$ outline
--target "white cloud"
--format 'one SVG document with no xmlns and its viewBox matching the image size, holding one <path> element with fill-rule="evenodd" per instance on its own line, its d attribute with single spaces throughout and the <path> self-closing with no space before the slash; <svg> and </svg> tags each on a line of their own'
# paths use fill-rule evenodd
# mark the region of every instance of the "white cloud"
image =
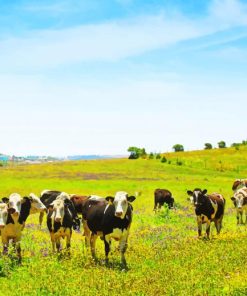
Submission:
<svg viewBox="0 0 247 296">
<path fill-rule="evenodd" d="M 98 24 L 84 25 L 61 30 L 37 31 L 30 32 L 26 37 L 20 38 L 13 37 L 0 42 L 0 65 L 2 70 L 15 68 L 20 70 L 34 68 L 51 68 L 72 63 L 95 61 L 114 61 L 125 58 L 142 54 L 146 52 L 172 45 L 182 41 L 196 38 L 215 33 L 219 30 L 227 29 L 231 26 L 245 25 L 247 16 L 246 7 L 238 1 L 228 0 L 222 1 L 214 0 L 210 10 L 210 15 L 199 20 L 190 20 L 183 16 L 177 14 L 172 16 L 164 13 L 153 16 L 145 16 L 129 19 Z"/>
</svg>

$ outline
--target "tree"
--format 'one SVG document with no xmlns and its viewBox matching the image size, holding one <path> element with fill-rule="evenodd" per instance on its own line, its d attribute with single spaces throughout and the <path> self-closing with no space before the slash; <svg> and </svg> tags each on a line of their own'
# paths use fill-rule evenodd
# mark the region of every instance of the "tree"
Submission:
<svg viewBox="0 0 247 296">
<path fill-rule="evenodd" d="M 210 143 L 206 143 L 204 144 L 205 146 L 204 148 L 205 150 L 212 149 L 212 144 Z"/>
<path fill-rule="evenodd" d="M 138 159 L 140 157 L 144 157 L 142 158 L 146 157 L 147 153 L 146 154 L 145 148 L 140 148 L 133 146 L 132 146 L 128 148 L 128 152 L 130 152 L 131 153 L 129 157 L 129 159 Z"/>
<path fill-rule="evenodd" d="M 179 144 L 175 144 L 172 148 L 173 148 L 175 152 L 179 152 L 184 151 L 184 149 L 183 145 Z"/>
<path fill-rule="evenodd" d="M 219 143 L 218 141 L 218 147 L 221 148 L 226 148 L 226 143 L 224 141 L 220 141 Z"/>
</svg>

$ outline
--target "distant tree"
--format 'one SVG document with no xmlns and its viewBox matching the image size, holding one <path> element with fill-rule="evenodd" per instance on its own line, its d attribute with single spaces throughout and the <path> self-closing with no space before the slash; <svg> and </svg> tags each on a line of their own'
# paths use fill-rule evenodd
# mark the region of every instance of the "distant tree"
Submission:
<svg viewBox="0 0 247 296">
<path fill-rule="evenodd" d="M 183 145 L 179 144 L 175 144 L 172 148 L 173 148 L 175 152 L 179 152 L 184 151 L 184 149 Z"/>
<path fill-rule="evenodd" d="M 226 148 L 226 143 L 224 141 L 220 141 L 219 143 L 218 141 L 218 147 L 221 148 Z"/>
<path fill-rule="evenodd" d="M 161 157 L 160 153 L 157 153 L 156 155 L 156 159 L 161 159 Z"/>
<path fill-rule="evenodd" d="M 130 152 L 129 160 L 130 159 L 138 159 L 140 157 L 146 158 L 145 157 L 147 154 L 145 150 L 145 148 L 140 148 L 133 146 L 132 146 L 128 148 L 128 152 Z"/>
<path fill-rule="evenodd" d="M 212 149 L 212 144 L 210 143 L 206 143 L 204 144 L 205 146 L 204 148 L 205 150 Z"/>
<path fill-rule="evenodd" d="M 149 157 L 149 159 L 153 159 L 154 157 L 154 153 L 152 152 L 150 152 Z"/>
<path fill-rule="evenodd" d="M 242 143 L 242 145 L 247 145 L 247 140 L 243 140 Z"/>
<path fill-rule="evenodd" d="M 163 163 L 167 162 L 167 160 L 165 156 L 164 155 L 161 159 L 162 164 Z"/>
</svg>

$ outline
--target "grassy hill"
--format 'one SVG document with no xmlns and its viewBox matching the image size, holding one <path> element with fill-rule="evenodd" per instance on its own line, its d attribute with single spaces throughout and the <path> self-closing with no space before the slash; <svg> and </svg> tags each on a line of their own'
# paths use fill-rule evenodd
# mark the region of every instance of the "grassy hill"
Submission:
<svg viewBox="0 0 247 296">
<path fill-rule="evenodd" d="M 247 294 L 245 245 L 247 238 L 246 226 L 237 226 L 235 214 L 230 198 L 232 194 L 231 188 L 234 178 L 247 178 L 247 146 L 240 146 L 239 150 L 231 148 L 186 152 L 166 153 L 167 162 L 162 164 L 160 160 L 139 159 L 135 160 L 121 159 L 89 160 L 30 165 L 21 165 L 0 167 L 0 195 L 5 196 L 16 191 L 23 195 L 32 192 L 38 194 L 45 189 L 58 189 L 70 193 L 108 195 L 123 189 L 131 194 L 137 191 L 142 192 L 133 204 L 134 208 L 134 218 L 126 256 L 129 267 L 129 272 L 122 272 L 119 265 L 120 259 L 119 252 L 113 250 L 110 260 L 111 264 L 108 268 L 102 263 L 93 263 L 84 246 L 84 240 L 81 233 L 72 233 L 72 258 L 60 257 L 51 253 L 51 244 L 45 223 L 40 231 L 37 225 L 38 215 L 29 217 L 23 235 L 22 245 L 23 253 L 23 266 L 17 266 L 12 258 L 0 257 L 0 280 L 1 286 L 0 295 L 234 295 Z M 211 241 L 197 239 L 197 231 L 194 210 L 187 200 L 186 191 L 196 187 L 207 188 L 209 192 L 221 192 L 227 201 L 222 233 L 217 237 L 213 226 Z M 176 210 L 170 211 L 164 209 L 158 214 L 153 214 L 153 193 L 156 188 L 166 188 L 172 191 L 176 204 Z M 96 246 L 99 259 L 104 259 L 103 243 L 99 239 Z"/>
</svg>

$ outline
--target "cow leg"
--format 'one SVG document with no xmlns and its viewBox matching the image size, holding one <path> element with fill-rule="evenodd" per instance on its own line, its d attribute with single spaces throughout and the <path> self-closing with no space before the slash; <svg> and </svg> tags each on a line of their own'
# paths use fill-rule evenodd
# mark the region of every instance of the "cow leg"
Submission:
<svg viewBox="0 0 247 296">
<path fill-rule="evenodd" d="M 54 232 L 50 232 L 50 234 L 52 245 L 52 251 L 55 252 L 55 237 Z"/>
<path fill-rule="evenodd" d="M 93 259 L 96 259 L 95 245 L 96 245 L 97 234 L 91 233 L 90 242 L 91 252 Z"/>
<path fill-rule="evenodd" d="M 60 237 L 57 237 L 55 241 L 57 252 L 60 252 L 61 248 Z"/>
<path fill-rule="evenodd" d="M 198 216 L 197 218 L 198 232 L 198 237 L 201 237 L 202 233 L 202 224 L 201 217 Z"/>
<path fill-rule="evenodd" d="M 111 241 L 109 236 L 104 236 L 105 253 L 105 263 L 107 264 L 109 263 L 109 259 L 108 257 L 110 250 Z"/>
<path fill-rule="evenodd" d="M 127 249 L 127 237 L 123 237 L 120 241 L 120 245 L 121 259 L 121 263 L 124 268 L 128 267 L 127 266 L 127 263 L 125 257 L 125 253 Z"/>
<path fill-rule="evenodd" d="M 206 225 L 206 233 L 208 240 L 210 237 L 209 238 L 210 235 L 210 222 L 207 222 Z"/>
<path fill-rule="evenodd" d="M 219 220 L 215 220 L 214 224 L 215 222 L 216 231 L 217 229 L 217 233 L 219 236 L 221 229 L 222 219 L 217 219 Z"/>
<path fill-rule="evenodd" d="M 44 215 L 44 212 L 40 212 L 39 219 L 39 226 L 41 230 L 41 228 Z"/>
<path fill-rule="evenodd" d="M 67 231 L 66 240 L 66 246 L 67 250 L 69 250 L 71 245 L 71 240 L 72 230 L 71 229 L 67 229 L 66 233 Z"/>
<path fill-rule="evenodd" d="M 157 202 L 155 202 L 154 207 L 153 211 L 154 209 L 155 213 L 157 209 Z"/>
<path fill-rule="evenodd" d="M 240 224 L 243 224 L 243 218 L 242 215 L 243 217 L 243 212 L 241 210 L 240 212 Z"/>
<path fill-rule="evenodd" d="M 236 216 L 237 220 L 237 225 L 241 224 L 239 222 L 239 213 L 238 211 Z"/>
<path fill-rule="evenodd" d="M 83 221 L 83 227 L 84 231 L 83 235 L 85 236 L 85 246 L 88 248 L 90 245 L 90 233 L 91 233 L 89 228 L 88 227 L 87 223 L 84 219 Z"/>
<path fill-rule="evenodd" d="M 7 255 L 8 253 L 8 247 L 9 243 L 7 239 L 3 238 L 3 235 L 2 237 L 3 251 L 3 255 Z"/>
<path fill-rule="evenodd" d="M 20 241 L 17 241 L 16 244 L 16 250 L 19 264 L 20 263 L 21 263 L 22 258 L 21 255 L 21 250 Z"/>
</svg>

